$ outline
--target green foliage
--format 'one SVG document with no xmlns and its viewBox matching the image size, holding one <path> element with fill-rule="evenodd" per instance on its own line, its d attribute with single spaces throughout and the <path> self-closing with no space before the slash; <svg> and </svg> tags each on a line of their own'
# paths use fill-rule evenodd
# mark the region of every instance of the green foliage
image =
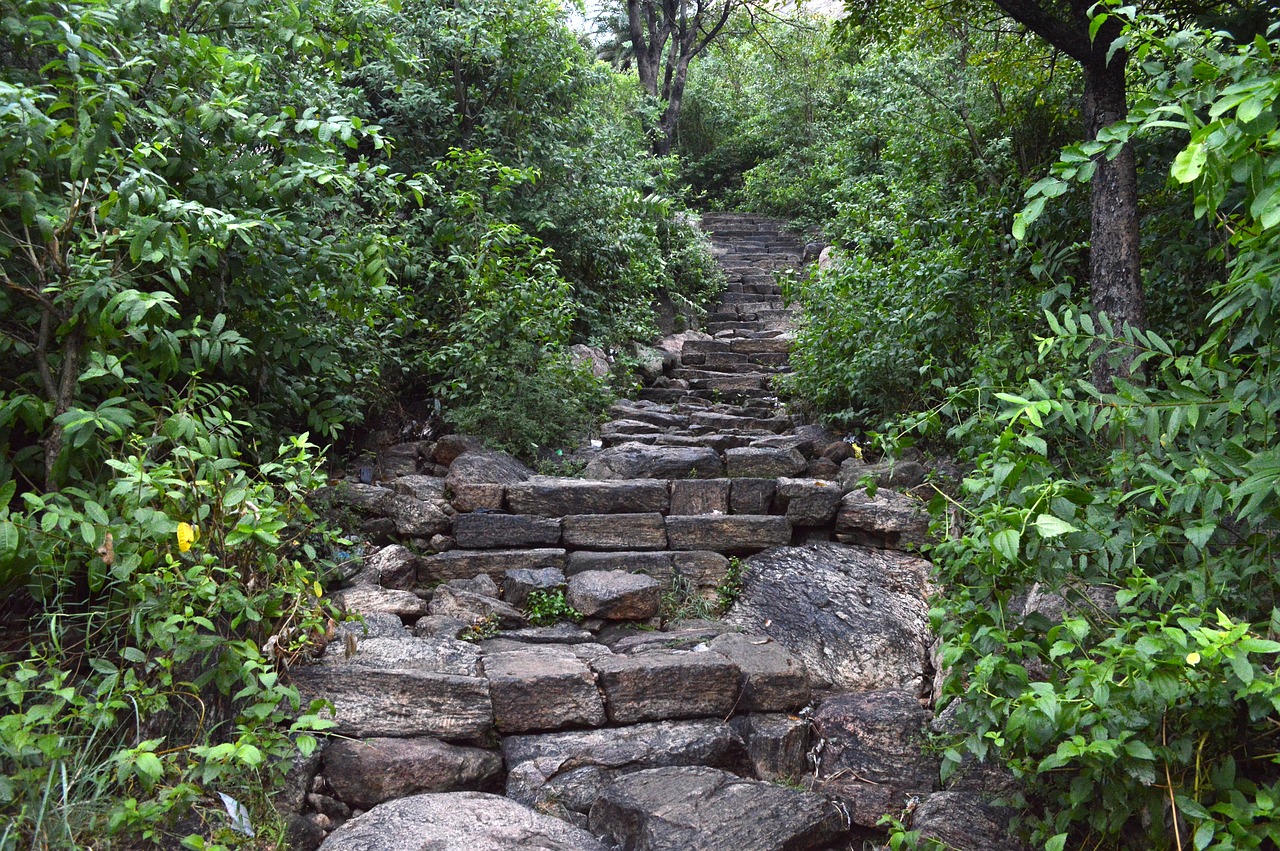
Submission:
<svg viewBox="0 0 1280 851">
<path fill-rule="evenodd" d="M 219 444 L 245 424 L 204 415 L 205 394 L 197 392 L 157 424 L 153 436 L 129 441 L 120 456 L 107 459 L 112 477 L 101 486 L 42 496 L 25 493 L 21 512 L 0 507 L 0 523 L 21 535 L 15 552 L 45 604 L 44 635 L 35 635 L 27 653 L 0 660 L 5 711 L 0 731 L 0 807 L 9 819 L 6 842 L 71 848 L 85 839 L 124 833 L 157 840 L 168 828 L 169 816 L 199 804 L 214 812 L 213 788 L 252 804 L 255 818 L 266 825 L 273 815 L 261 792 L 281 776 L 296 748 L 307 752 L 317 744 L 311 732 L 331 725 L 305 706 L 282 674 L 285 664 L 299 660 L 333 623 L 312 567 L 327 539 L 301 498 L 320 480 L 314 448 L 303 436 L 280 448 L 279 460 L 252 469 L 220 451 Z M 0 494 L 13 496 L 13 481 Z"/>
<path fill-rule="evenodd" d="M 941 428 L 973 465 L 957 497 L 936 499 L 937 516 L 959 516 L 959 523 L 931 553 L 948 594 L 935 600 L 934 624 L 944 641 L 947 697 L 958 700 L 958 721 L 966 731 L 944 754 L 944 776 L 968 758 L 999 759 L 1026 782 L 1032 839 L 1047 846 L 1265 848 L 1280 840 L 1274 810 L 1277 793 L 1280 627 L 1274 529 L 1280 516 L 1274 306 L 1268 282 L 1275 267 L 1280 216 L 1269 216 L 1268 111 L 1276 88 L 1275 37 L 1235 45 L 1224 33 L 1170 32 L 1160 19 L 1140 18 L 1127 23 L 1125 37 L 1152 83 L 1128 122 L 1110 130 L 1098 146 L 1068 148 L 1053 177 L 1033 187 L 1027 221 L 1090 165 L 1081 153 L 1106 153 L 1113 140 L 1182 128 L 1191 140 L 1165 163 L 1174 181 L 1195 187 L 1197 216 L 1217 216 L 1232 245 L 1225 282 L 1201 281 L 1212 295 L 1192 345 L 1153 331 L 1118 327 L 1074 309 L 1047 315 L 1051 336 L 1041 341 L 1038 358 L 1010 372 L 1017 384 L 969 383 L 939 407 L 906 420 L 908 432 L 935 435 Z M 1131 357 L 1136 371 L 1107 394 L 1080 379 L 1094 357 Z M 1016 601 L 1030 595 L 1040 602 L 1021 615 Z M 1243 105 L 1260 97 L 1262 112 Z"/>
<path fill-rule="evenodd" d="M 583 621 L 584 615 L 572 607 L 567 600 L 563 588 L 549 591 L 535 590 L 530 593 L 526 602 L 525 609 L 529 622 L 533 626 L 549 626 L 566 621 L 576 623 Z"/>
<path fill-rule="evenodd" d="M 717 604 L 716 613 L 721 615 L 726 614 L 740 596 L 743 589 L 746 564 L 737 556 L 729 558 L 729 565 L 725 576 L 716 588 Z"/>
<path fill-rule="evenodd" d="M 663 591 L 660 601 L 659 616 L 664 623 L 682 619 L 697 620 L 706 620 L 714 618 L 717 612 L 713 601 L 707 599 L 697 585 L 688 578 L 677 573 L 672 578 Z"/>
</svg>

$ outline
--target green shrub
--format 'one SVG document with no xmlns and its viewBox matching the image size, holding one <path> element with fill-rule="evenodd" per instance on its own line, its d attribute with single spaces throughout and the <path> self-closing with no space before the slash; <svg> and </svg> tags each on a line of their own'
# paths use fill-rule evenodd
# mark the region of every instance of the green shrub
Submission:
<svg viewBox="0 0 1280 851">
<path fill-rule="evenodd" d="M 312 731 L 331 726 L 301 702 L 282 672 L 325 640 L 332 621 L 313 566 L 332 537 L 315 527 L 302 496 L 320 480 L 315 449 L 303 436 L 281 447 L 278 460 L 251 468 L 219 449 L 242 425 L 193 404 L 181 406 L 157 422 L 153 435 L 131 439 L 121 455 L 107 460 L 113 476 L 103 485 L 42 496 L 25 493 L 21 511 L 10 511 L 14 481 L 0 488 L 0 559 L 23 565 L 28 584 L 45 609 L 27 652 L 0 659 L 0 808 L 8 820 L 0 846 L 69 847 L 119 833 L 157 840 L 173 827 L 171 816 L 182 815 L 189 830 L 192 805 L 214 815 L 201 828 L 210 838 L 219 831 L 217 790 L 244 801 L 257 825 L 269 825 L 274 816 L 265 797 L 297 748 L 305 752 L 317 746 Z"/>
</svg>

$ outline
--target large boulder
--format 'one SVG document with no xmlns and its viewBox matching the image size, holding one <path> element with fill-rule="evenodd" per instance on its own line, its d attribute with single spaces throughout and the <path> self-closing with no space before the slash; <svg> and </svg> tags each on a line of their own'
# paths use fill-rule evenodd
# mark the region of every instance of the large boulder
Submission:
<svg viewBox="0 0 1280 851">
<path fill-rule="evenodd" d="M 499 755 L 491 751 L 453 745 L 429 738 L 385 738 L 355 739 L 335 738 L 323 754 L 325 779 L 337 797 L 352 808 L 366 810 L 383 802 L 426 792 L 443 792 L 491 789 L 501 781 L 502 761 Z"/>
<path fill-rule="evenodd" d="M 796 791 L 773 783 L 747 780 L 717 769 L 704 767 L 668 767 L 648 770 L 622 776 L 611 783 L 589 811 L 591 832 L 606 836 L 626 849 L 651 851 L 807 851 L 827 848 L 848 831 L 842 813 L 821 795 Z"/>
<path fill-rule="evenodd" d="M 495 485 L 506 486 L 526 480 L 534 474 L 532 470 L 507 453 L 495 450 L 475 449 L 458 456 L 451 464 L 446 479 L 446 488 L 451 493 L 454 506 L 460 511 L 468 511 L 480 508 L 501 508 L 492 502 Z"/>
<path fill-rule="evenodd" d="M 746 562 L 741 593 L 726 620 L 749 633 L 765 634 L 775 639 L 802 660 L 811 678 L 841 690 L 858 691 L 886 688 L 904 688 L 914 694 L 921 694 L 932 640 L 929 632 L 926 593 L 929 563 L 904 553 L 821 542 L 798 547 L 780 547 L 752 557 Z"/>
<path fill-rule="evenodd" d="M 606 851 L 605 847 L 588 833 L 551 816 L 543 815 L 504 797 L 478 792 L 455 792 L 419 795 L 385 803 L 349 821 L 329 836 L 321 846 L 322 851 L 529 851 Z"/>
</svg>

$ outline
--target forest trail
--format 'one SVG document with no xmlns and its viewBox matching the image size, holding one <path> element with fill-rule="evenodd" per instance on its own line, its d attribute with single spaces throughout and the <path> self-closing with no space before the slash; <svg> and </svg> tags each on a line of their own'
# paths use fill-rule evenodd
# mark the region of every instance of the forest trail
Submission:
<svg viewBox="0 0 1280 851">
<path fill-rule="evenodd" d="M 715 849 L 844 849 L 883 839 L 875 823 L 932 794 L 938 765 L 916 742 L 933 682 L 925 598 L 929 564 L 903 550 L 923 540 L 928 521 L 911 500 L 884 487 L 873 498 L 856 485 L 866 475 L 886 483 L 912 471 L 864 465 L 850 445 L 786 412 L 770 382 L 787 368 L 792 317 L 776 277 L 800 265 L 805 244 L 774 220 L 719 213 L 703 219 L 729 283 L 705 330 L 668 336 L 665 375 L 633 400 L 618 402 L 583 477 L 537 476 L 510 457 L 455 436 L 429 447 L 434 475 L 421 475 L 426 446 L 384 460 L 382 485 L 351 483 L 332 494 L 389 544 L 368 555 L 335 598 L 366 617 L 331 645 L 319 664 L 291 671 L 304 697 L 333 701 L 338 734 L 324 750 L 296 766 L 290 788 L 295 847 L 330 850 L 425 847 L 434 839 L 464 847 Z M 422 557 L 396 542 L 429 539 L 433 553 Z M 567 611 L 574 608 L 580 621 L 533 626 Z M 945 827 L 953 820 L 944 806 L 932 821 Z"/>
</svg>

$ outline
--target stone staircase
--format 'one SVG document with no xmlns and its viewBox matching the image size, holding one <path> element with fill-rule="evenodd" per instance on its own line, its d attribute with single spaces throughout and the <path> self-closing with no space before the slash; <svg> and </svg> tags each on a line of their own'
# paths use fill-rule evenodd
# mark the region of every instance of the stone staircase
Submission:
<svg viewBox="0 0 1280 851">
<path fill-rule="evenodd" d="M 884 486 L 872 497 L 857 484 L 869 476 L 884 485 L 919 483 L 923 468 L 864 464 L 853 446 L 786 414 L 769 382 L 786 368 L 790 322 L 774 273 L 797 266 L 804 245 L 775 221 L 722 213 L 703 220 L 730 281 L 704 332 L 686 332 L 662 341 L 668 355 L 662 379 L 615 407 L 582 478 L 543 476 L 463 435 L 392 447 L 378 459 L 378 482 L 335 485 L 320 501 L 358 527 L 372 548 L 338 577 L 335 600 L 364 621 L 342 625 L 320 660 L 289 672 L 304 698 L 329 700 L 336 729 L 326 748 L 296 761 L 278 810 L 293 814 L 292 847 L 311 849 L 609 849 L 761 851 L 876 847 L 880 816 L 924 809 L 915 827 L 956 845 L 955 825 L 990 815 L 992 835 L 1003 836 L 1001 816 L 937 787 L 937 759 L 919 744 L 933 677 L 927 618 L 928 564 L 904 550 L 924 541 L 928 523 L 913 500 Z M 553 625 L 531 625 L 558 613 L 574 615 Z"/>
</svg>

